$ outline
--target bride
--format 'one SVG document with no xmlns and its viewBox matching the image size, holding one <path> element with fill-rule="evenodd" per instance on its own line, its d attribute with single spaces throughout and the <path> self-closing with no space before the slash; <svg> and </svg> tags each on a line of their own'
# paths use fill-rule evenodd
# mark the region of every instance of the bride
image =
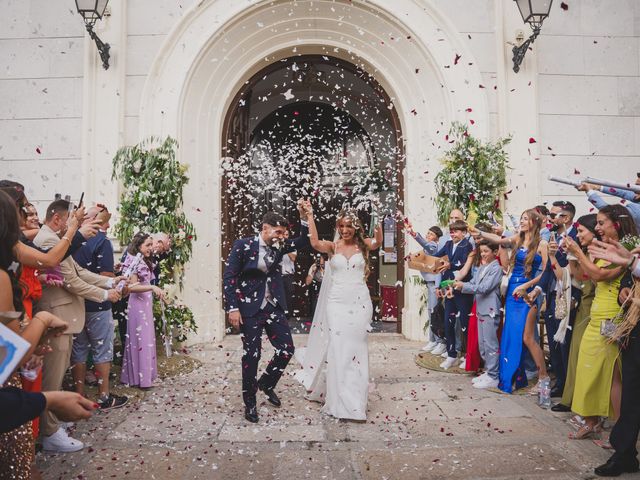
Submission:
<svg viewBox="0 0 640 480">
<path fill-rule="evenodd" d="M 319 239 L 310 202 L 306 202 L 305 207 L 308 213 L 311 246 L 316 250 L 328 254 L 329 258 L 320 292 L 306 349 L 297 349 L 296 354 L 303 368 L 295 377 L 307 388 L 309 400 L 323 402 L 322 412 L 341 419 L 366 420 L 367 400 L 369 380 L 367 333 L 371 324 L 373 310 L 366 279 L 369 272 L 369 252 L 378 248 L 381 241 L 381 229 L 376 225 L 374 238 L 365 238 L 363 226 L 355 212 L 343 211 L 338 215 L 336 225 L 336 241 L 332 242 Z"/>
</svg>

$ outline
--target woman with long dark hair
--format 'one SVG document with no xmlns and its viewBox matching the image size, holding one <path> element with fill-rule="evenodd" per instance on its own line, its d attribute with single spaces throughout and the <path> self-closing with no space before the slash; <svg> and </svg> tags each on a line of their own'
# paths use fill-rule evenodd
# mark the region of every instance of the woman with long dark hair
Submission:
<svg viewBox="0 0 640 480">
<path fill-rule="evenodd" d="M 552 411 L 570 411 L 574 392 L 577 364 L 581 341 L 590 319 L 590 312 L 595 293 L 595 284 L 582 270 L 577 258 L 569 260 L 572 281 L 578 285 L 582 293 L 572 328 L 571 340 L 567 372 L 562 398 L 560 402 L 552 407 Z M 596 230 L 597 220 L 597 214 L 591 214 L 580 217 L 577 221 L 577 237 L 582 251 L 586 254 L 588 246 L 595 240 L 600 240 L 600 236 Z"/>
<path fill-rule="evenodd" d="M 130 283 L 129 292 L 127 328 L 121 377 L 122 383 L 143 388 L 151 388 L 157 376 L 157 367 L 155 333 L 153 310 L 153 293 L 164 302 L 164 294 L 161 288 L 150 283 L 154 276 L 151 258 L 153 254 L 153 239 L 150 234 L 140 232 L 135 235 L 128 248 L 123 267 L 123 273 L 133 264 L 137 264 L 129 279 Z M 142 261 L 136 262 L 136 257 L 139 253 L 142 257 Z"/>
<path fill-rule="evenodd" d="M 533 289 L 542 276 L 536 273 L 545 270 L 548 259 L 547 241 L 541 240 L 540 234 L 543 218 L 535 209 L 528 209 L 521 215 L 519 232 L 514 239 L 508 239 L 513 252 L 509 261 L 503 253 L 502 265 L 509 265 L 509 278 L 505 306 L 505 318 L 500 345 L 500 377 L 499 388 L 506 393 L 512 393 L 514 382 L 517 389 L 527 385 L 527 378 L 523 365 L 524 354 L 523 343 L 530 352 L 538 369 L 539 383 L 548 379 L 543 352 L 536 340 L 534 333 L 537 321 L 537 304 L 529 305 L 525 300 L 526 294 Z M 538 384 L 531 392 L 538 394 Z"/>
<path fill-rule="evenodd" d="M 619 323 L 621 308 L 618 304 L 618 296 L 621 280 L 626 268 L 613 265 L 603 260 L 592 261 L 582 250 L 578 244 L 567 237 L 564 244 L 570 254 L 577 258 L 583 273 L 596 283 L 595 295 L 591 308 L 591 317 L 581 340 L 577 363 L 575 384 L 571 407 L 572 411 L 584 417 L 585 423 L 577 432 L 570 435 L 571 439 L 581 439 L 588 438 L 601 431 L 601 417 L 608 417 L 615 420 L 619 417 L 621 398 L 620 353 L 617 343 L 608 341 L 607 326 Z M 596 232 L 606 241 L 613 242 L 621 240 L 625 235 L 637 235 L 636 227 L 627 209 L 620 205 L 609 205 L 601 209 L 597 214 Z"/>
<path fill-rule="evenodd" d="M 322 412 L 337 418 L 356 420 L 366 420 L 369 380 L 367 334 L 372 318 L 373 308 L 366 280 L 369 273 L 369 253 L 379 247 L 382 238 L 380 226 L 376 226 L 374 238 L 366 238 L 363 225 L 355 211 L 341 211 L 336 220 L 336 241 L 319 240 L 310 202 L 305 203 L 308 216 L 311 246 L 318 251 L 329 255 L 308 344 L 307 353 L 302 361 L 304 372 L 298 377 L 309 392 L 307 398 L 314 401 L 323 402 Z"/>
</svg>

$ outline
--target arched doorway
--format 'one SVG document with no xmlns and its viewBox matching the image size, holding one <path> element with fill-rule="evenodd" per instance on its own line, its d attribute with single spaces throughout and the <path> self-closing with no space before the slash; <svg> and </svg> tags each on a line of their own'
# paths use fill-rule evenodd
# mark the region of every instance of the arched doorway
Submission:
<svg viewBox="0 0 640 480">
<path fill-rule="evenodd" d="M 404 254 L 394 219 L 396 211 L 403 211 L 403 146 L 399 120 L 390 98 L 371 74 L 344 60 L 324 55 L 302 55 L 283 59 L 266 67 L 247 80 L 234 99 L 226 115 L 223 128 L 222 229 L 222 259 L 226 258 L 234 239 L 256 234 L 262 215 L 270 209 L 286 215 L 292 225 L 297 225 L 296 200 L 302 197 L 311 198 L 315 206 L 321 237 L 333 238 L 335 216 L 344 207 L 357 208 L 365 226 L 371 223 L 371 200 L 379 206 L 380 214 L 386 217 L 385 241 L 380 252 L 371 257 L 372 272 L 368 281 L 376 312 L 374 320 L 395 316 L 397 323 L 394 329 L 377 322 L 374 328 L 379 331 L 401 331 L 403 260 Z M 305 331 L 312 316 L 311 305 L 304 279 L 314 259 L 313 251 L 298 254 L 293 296 L 290 300 L 290 316 L 299 320 L 297 331 Z"/>
</svg>

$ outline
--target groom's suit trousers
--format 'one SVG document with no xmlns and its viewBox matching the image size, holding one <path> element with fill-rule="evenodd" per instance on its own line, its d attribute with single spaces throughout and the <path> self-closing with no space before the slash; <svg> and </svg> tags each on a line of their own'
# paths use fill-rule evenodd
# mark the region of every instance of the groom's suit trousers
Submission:
<svg viewBox="0 0 640 480">
<path fill-rule="evenodd" d="M 264 390 L 272 390 L 278 382 L 294 353 L 293 341 L 285 314 L 281 307 L 277 307 L 267 304 L 264 308 L 259 310 L 254 316 L 243 318 L 241 327 L 243 346 L 242 368 L 243 398 L 245 405 L 253 407 L 256 403 L 256 394 L 259 383 Z M 263 330 L 265 330 L 270 342 L 276 351 L 259 381 L 256 380 L 259 361 L 261 356 L 261 339 Z"/>
</svg>

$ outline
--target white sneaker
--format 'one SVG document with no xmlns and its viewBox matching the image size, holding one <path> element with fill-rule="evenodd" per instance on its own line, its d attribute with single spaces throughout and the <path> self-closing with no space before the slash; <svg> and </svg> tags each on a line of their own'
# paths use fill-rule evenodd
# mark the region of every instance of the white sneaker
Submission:
<svg viewBox="0 0 640 480">
<path fill-rule="evenodd" d="M 68 436 L 67 432 L 61 426 L 55 433 L 48 437 L 44 436 L 42 442 L 43 450 L 50 452 L 66 453 L 78 451 L 83 449 L 84 445 L 81 441 L 75 439 Z"/>
<path fill-rule="evenodd" d="M 434 355 L 441 355 L 444 353 L 446 353 L 446 345 L 442 343 L 438 343 L 431 351 L 430 353 Z"/>
<path fill-rule="evenodd" d="M 451 367 L 454 366 L 457 359 L 453 357 L 447 357 L 447 359 L 445 360 L 440 364 L 440 368 L 447 370 Z"/>
<path fill-rule="evenodd" d="M 445 350 L 441 355 L 441 357 L 447 359 L 445 358 L 449 358 L 448 352 L 447 351 L 445 346 Z"/>
<path fill-rule="evenodd" d="M 68 430 L 74 427 L 74 422 L 61 422 L 60 421 L 59 426 L 66 430 Z"/>
<path fill-rule="evenodd" d="M 437 345 L 437 343 L 435 342 L 430 341 L 423 347 L 422 348 L 423 351 L 429 352 L 434 349 Z"/>
<path fill-rule="evenodd" d="M 499 382 L 498 379 L 494 379 L 487 375 L 484 379 L 474 383 L 472 387 L 479 389 L 493 388 L 497 388 Z"/>
<path fill-rule="evenodd" d="M 459 365 L 459 368 L 463 370 L 466 368 L 466 358 L 467 357 L 463 358 Z"/>
<path fill-rule="evenodd" d="M 488 377 L 488 373 L 486 372 L 485 372 L 479 376 L 475 377 L 472 379 L 472 383 L 474 384 L 480 381 L 486 379 L 484 378 Z"/>
</svg>

